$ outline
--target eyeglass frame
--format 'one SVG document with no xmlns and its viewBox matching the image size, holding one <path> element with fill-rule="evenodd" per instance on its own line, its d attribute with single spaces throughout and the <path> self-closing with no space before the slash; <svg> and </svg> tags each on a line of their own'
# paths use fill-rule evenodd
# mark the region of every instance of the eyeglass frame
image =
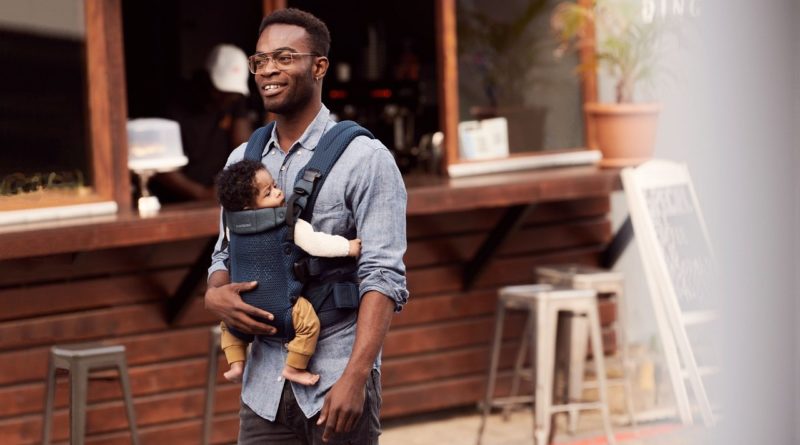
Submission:
<svg viewBox="0 0 800 445">
<path fill-rule="evenodd" d="M 278 50 L 270 53 L 257 53 L 252 55 L 247 58 L 248 62 L 248 68 L 251 74 L 258 74 L 258 71 L 254 68 L 254 63 L 257 57 L 261 61 L 265 61 L 265 66 L 272 62 L 278 70 L 283 71 L 289 68 L 294 62 L 294 56 L 306 56 L 325 57 L 319 54 L 311 52 L 305 53 L 297 52 L 293 52 L 286 50 Z M 281 67 L 279 63 L 276 60 L 274 56 L 288 54 L 292 59 L 290 63 L 285 67 Z"/>
</svg>

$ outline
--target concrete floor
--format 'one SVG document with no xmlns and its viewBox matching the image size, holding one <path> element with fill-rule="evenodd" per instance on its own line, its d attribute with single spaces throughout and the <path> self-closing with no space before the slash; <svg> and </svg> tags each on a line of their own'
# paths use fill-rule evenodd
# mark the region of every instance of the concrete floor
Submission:
<svg viewBox="0 0 800 445">
<path fill-rule="evenodd" d="M 477 434 L 480 418 L 478 414 L 460 412 L 447 416 L 431 419 L 420 418 L 384 423 L 384 430 L 380 441 L 381 445 L 471 445 L 476 443 Z M 663 422 L 640 424 L 637 428 L 615 425 L 613 429 L 618 443 L 629 445 L 673 445 L 694 443 L 702 444 L 705 433 L 702 429 L 695 428 L 687 429 L 675 421 L 661 421 Z M 499 414 L 494 414 L 489 417 L 483 439 L 482 445 L 529 445 L 533 444 L 532 423 L 532 413 L 528 410 L 512 413 L 510 418 L 506 423 Z M 559 416 L 557 434 L 554 443 L 568 445 L 597 445 L 606 443 L 601 424 L 599 415 L 587 412 L 581 418 L 578 430 L 575 435 L 567 435 L 564 416 Z"/>
</svg>

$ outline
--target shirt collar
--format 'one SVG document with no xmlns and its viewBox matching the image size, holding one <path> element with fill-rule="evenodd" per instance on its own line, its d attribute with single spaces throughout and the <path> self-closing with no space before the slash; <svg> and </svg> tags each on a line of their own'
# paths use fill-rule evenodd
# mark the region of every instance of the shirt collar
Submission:
<svg viewBox="0 0 800 445">
<path fill-rule="evenodd" d="M 330 118 L 330 111 L 323 103 L 318 113 L 298 140 L 297 144 L 308 150 L 314 150 L 319 142 Z M 264 154 L 268 153 L 272 148 L 278 149 L 277 123 L 272 131 L 270 138 L 265 148 Z"/>
</svg>

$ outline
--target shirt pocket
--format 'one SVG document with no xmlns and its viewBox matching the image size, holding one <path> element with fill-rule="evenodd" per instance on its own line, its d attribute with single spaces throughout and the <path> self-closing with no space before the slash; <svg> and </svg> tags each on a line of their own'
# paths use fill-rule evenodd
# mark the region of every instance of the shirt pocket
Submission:
<svg viewBox="0 0 800 445">
<path fill-rule="evenodd" d="M 348 232 L 348 229 L 352 227 L 351 217 L 350 213 L 342 201 L 336 202 L 322 202 L 318 201 L 315 203 L 312 220 L 315 230 L 330 234 L 342 235 Z"/>
</svg>

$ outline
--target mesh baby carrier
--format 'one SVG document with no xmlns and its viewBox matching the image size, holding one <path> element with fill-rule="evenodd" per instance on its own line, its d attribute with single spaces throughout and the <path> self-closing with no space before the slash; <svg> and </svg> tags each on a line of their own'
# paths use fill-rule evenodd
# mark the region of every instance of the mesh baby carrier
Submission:
<svg viewBox="0 0 800 445">
<path fill-rule="evenodd" d="M 230 233 L 228 244 L 232 282 L 259 281 L 255 289 L 240 293 L 245 302 L 274 314 L 274 320 L 258 320 L 276 327 L 278 333 L 263 338 L 287 341 L 294 337 L 291 313 L 292 307 L 298 296 L 303 296 L 311 302 L 323 327 L 333 324 L 348 316 L 358 307 L 359 297 L 356 259 L 351 257 L 337 258 L 312 257 L 295 245 L 293 237 L 295 219 L 300 218 L 310 222 L 317 196 L 328 174 L 342 153 L 354 138 L 363 135 L 373 138 L 370 132 L 352 121 L 344 121 L 337 124 L 323 135 L 307 165 L 299 172 L 286 207 L 246 210 L 234 212 L 223 211 L 223 220 Z M 261 162 L 263 150 L 272 133 L 274 122 L 255 131 L 248 142 L 244 158 Z M 229 328 L 232 334 L 246 341 L 253 341 L 251 336 Z"/>
</svg>

